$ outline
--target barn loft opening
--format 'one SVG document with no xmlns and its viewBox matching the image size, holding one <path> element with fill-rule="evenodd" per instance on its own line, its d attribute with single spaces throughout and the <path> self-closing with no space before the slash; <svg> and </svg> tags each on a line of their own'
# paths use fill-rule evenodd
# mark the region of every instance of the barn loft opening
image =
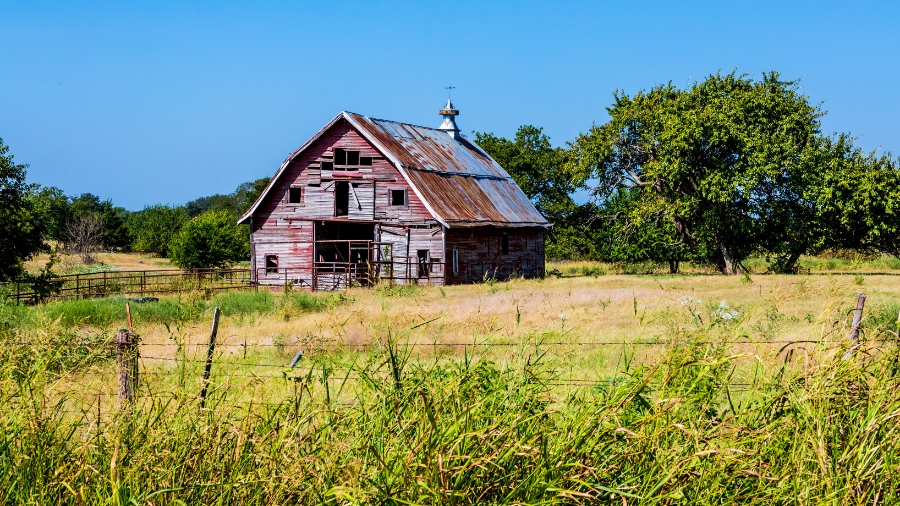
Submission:
<svg viewBox="0 0 900 506">
<path fill-rule="evenodd" d="M 289 203 L 294 204 L 299 204 L 303 203 L 303 187 L 290 187 L 289 192 Z"/>
<path fill-rule="evenodd" d="M 343 217 L 348 216 L 349 206 L 349 183 L 346 181 L 337 181 L 335 184 L 335 217 Z"/>
<path fill-rule="evenodd" d="M 391 189 L 391 206 L 406 206 L 406 189 Z"/>
</svg>

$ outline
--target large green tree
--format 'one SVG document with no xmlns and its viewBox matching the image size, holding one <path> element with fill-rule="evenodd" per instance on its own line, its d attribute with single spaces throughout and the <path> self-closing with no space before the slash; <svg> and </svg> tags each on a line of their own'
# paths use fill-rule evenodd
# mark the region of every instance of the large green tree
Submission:
<svg viewBox="0 0 900 506">
<path fill-rule="evenodd" d="M 9 280 L 22 274 L 24 261 L 46 248 L 43 238 L 43 221 L 36 211 L 34 200 L 31 196 L 32 186 L 26 183 L 26 164 L 17 164 L 8 148 L 0 138 L 0 280 Z"/>
<path fill-rule="evenodd" d="M 573 171 L 583 180 L 596 182 L 595 191 L 603 200 L 625 190 L 634 193 L 634 203 L 619 217 L 638 229 L 665 222 L 672 226 L 671 248 L 687 248 L 716 265 L 723 273 L 736 274 L 743 259 L 772 243 L 771 230 L 781 227 L 782 243 L 789 235 L 815 236 L 800 229 L 810 226 L 819 210 L 813 210 L 809 220 L 792 219 L 804 210 L 788 204 L 821 180 L 817 168 L 834 154 L 823 146 L 819 120 L 823 112 L 799 92 L 798 83 L 784 80 L 774 71 L 757 80 L 733 73 L 712 75 L 681 90 L 668 83 L 630 96 L 617 91 L 609 111 L 611 121 L 579 136 L 573 147 Z"/>
</svg>

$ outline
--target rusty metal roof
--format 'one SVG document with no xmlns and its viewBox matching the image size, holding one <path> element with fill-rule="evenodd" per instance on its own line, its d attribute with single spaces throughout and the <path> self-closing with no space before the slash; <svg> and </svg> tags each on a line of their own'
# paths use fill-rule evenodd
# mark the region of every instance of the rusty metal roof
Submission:
<svg viewBox="0 0 900 506">
<path fill-rule="evenodd" d="M 398 168 L 437 220 L 450 227 L 488 225 L 507 226 L 547 226 L 548 223 L 504 169 L 476 144 L 463 136 L 455 139 L 442 130 L 391 121 L 375 119 L 352 113 L 344 113 L 350 123 L 394 161 Z"/>
<path fill-rule="evenodd" d="M 375 119 L 349 112 L 342 112 L 319 132 L 289 156 L 252 208 L 239 221 L 246 223 L 290 161 L 339 120 L 344 119 L 386 156 L 395 165 L 436 220 L 449 227 L 466 227 L 489 225 L 510 227 L 531 226 L 549 226 L 548 222 L 537 210 L 507 172 L 483 150 L 463 135 L 455 139 L 442 130 L 386 120 Z"/>
</svg>

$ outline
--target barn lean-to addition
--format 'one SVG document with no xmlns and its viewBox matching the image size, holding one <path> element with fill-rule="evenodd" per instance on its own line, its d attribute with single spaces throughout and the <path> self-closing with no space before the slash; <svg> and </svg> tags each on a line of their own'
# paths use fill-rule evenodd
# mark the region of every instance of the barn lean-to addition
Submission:
<svg viewBox="0 0 900 506">
<path fill-rule="evenodd" d="M 403 283 L 459 284 L 519 274 L 528 277 L 544 275 L 544 236 L 548 223 L 504 169 L 483 150 L 460 133 L 454 119 L 458 112 L 449 100 L 440 112 L 445 122 L 437 129 L 371 118 L 343 111 L 286 159 L 258 199 L 239 221 L 250 225 L 253 280 L 262 285 L 291 284 L 310 289 L 335 289 L 384 281 Z"/>
</svg>

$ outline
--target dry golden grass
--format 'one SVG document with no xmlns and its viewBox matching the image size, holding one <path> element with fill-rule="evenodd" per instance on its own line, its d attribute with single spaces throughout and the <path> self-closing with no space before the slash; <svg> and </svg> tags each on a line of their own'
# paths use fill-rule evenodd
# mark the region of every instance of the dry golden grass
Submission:
<svg viewBox="0 0 900 506">
<path fill-rule="evenodd" d="M 860 291 L 868 293 L 867 313 L 900 300 L 900 284 L 891 276 L 870 276 L 861 281 L 851 276 L 757 276 L 749 283 L 738 277 L 713 276 L 610 276 L 517 281 L 448 287 L 422 287 L 401 296 L 390 296 L 375 290 L 350 290 L 352 302 L 321 312 L 296 315 L 273 314 L 223 318 L 219 333 L 223 361 L 233 357 L 286 364 L 296 351 L 338 353 L 337 348 L 356 353 L 358 345 L 383 343 L 388 335 L 427 346 L 415 346 L 414 356 L 424 360 L 437 355 L 460 355 L 466 351 L 462 344 L 497 344 L 501 345 L 470 347 L 467 352 L 495 360 L 512 360 L 526 343 L 543 342 L 563 376 L 590 379 L 608 375 L 627 355 L 638 361 L 650 361 L 665 349 L 660 346 L 635 346 L 612 344 L 668 340 L 679 328 L 696 331 L 708 328 L 721 301 L 739 312 L 736 318 L 717 327 L 716 338 L 743 341 L 778 341 L 774 344 L 738 344 L 734 350 L 772 362 L 786 341 L 847 338 L 845 330 L 833 330 L 833 322 L 845 320 Z M 139 329 L 145 348 L 160 356 L 174 357 L 173 347 L 153 345 L 172 343 L 172 335 L 182 336 L 199 359 L 208 338 L 209 322 L 198 322 L 179 329 L 157 325 Z"/>
<path fill-rule="evenodd" d="M 114 267 L 121 270 L 143 270 L 166 269 L 174 268 L 167 258 L 161 258 L 151 254 L 141 253 L 120 253 L 103 252 L 95 254 L 98 264 Z M 53 271 L 60 273 L 72 272 L 87 267 L 81 262 L 81 258 L 77 255 L 59 254 L 59 261 Z M 49 254 L 39 254 L 24 264 L 28 271 L 36 271 L 44 267 L 49 259 Z"/>
</svg>

